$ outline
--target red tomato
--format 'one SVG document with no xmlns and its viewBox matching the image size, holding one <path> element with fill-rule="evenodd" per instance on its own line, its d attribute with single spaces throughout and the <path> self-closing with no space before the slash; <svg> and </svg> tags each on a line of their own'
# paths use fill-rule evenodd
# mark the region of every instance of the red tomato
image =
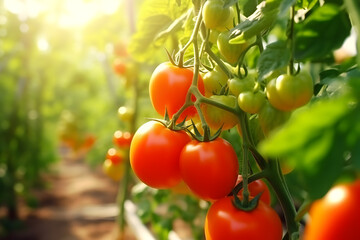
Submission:
<svg viewBox="0 0 360 240">
<path fill-rule="evenodd" d="M 257 207 L 251 211 L 245 211 L 237 209 L 232 203 L 233 197 L 227 197 L 217 201 L 210 206 L 205 221 L 205 234 L 206 240 L 237 240 L 241 239 L 248 240 L 282 240 L 282 224 L 280 219 L 276 212 L 269 206 L 259 200 Z"/>
<path fill-rule="evenodd" d="M 238 162 L 236 153 L 230 143 L 221 138 L 216 138 L 215 140 L 207 142 L 201 142 L 194 140 L 187 144 L 182 151 L 180 157 L 180 169 L 184 182 L 187 184 L 194 194 L 205 200 L 216 200 L 224 197 L 231 192 L 235 185 L 238 173 Z"/>
<path fill-rule="evenodd" d="M 178 184 L 181 180 L 179 165 L 180 152 L 187 143 L 191 141 L 190 135 L 183 131 L 174 131 L 167 128 L 159 122 L 154 121 L 150 121 L 141 126 L 134 135 L 130 148 L 130 161 L 133 171 L 140 180 L 149 186 L 155 188 L 171 188 Z"/>
<path fill-rule="evenodd" d="M 360 179 L 352 183 L 340 184 L 334 187 L 321 199 L 314 202 L 309 212 L 310 216 L 310 220 L 305 228 L 304 236 L 303 240 L 356 240 L 360 239 L 360 220 L 359 216 L 360 212 Z"/>
<path fill-rule="evenodd" d="M 149 85 L 149 89 L 150 99 L 152 104 L 154 108 L 160 115 L 165 116 L 165 109 L 167 109 L 168 114 L 170 118 L 182 107 L 185 102 L 186 97 L 188 90 L 192 83 L 193 75 L 193 70 L 186 68 L 180 68 L 171 64 L 170 62 L 166 62 L 161 64 L 156 68 L 151 77 Z M 194 106 L 193 106 L 186 109 L 181 115 L 179 119 L 181 122 L 187 115 L 188 119 L 197 114 L 196 110 Z M 198 80 L 198 88 L 203 95 L 205 91 L 203 81 L 199 73 Z M 192 100 L 194 101 L 196 100 L 193 95 Z"/>
<path fill-rule="evenodd" d="M 117 146 L 121 148 L 125 147 L 129 147 L 131 143 L 133 135 L 129 132 L 123 132 L 119 130 L 116 130 L 113 136 L 113 141 Z"/>
<path fill-rule="evenodd" d="M 110 159 L 113 164 L 115 164 L 115 165 L 120 163 L 123 162 L 124 158 L 122 153 L 118 151 L 114 148 L 110 148 L 107 152 L 106 157 L 106 159 Z"/>
<path fill-rule="evenodd" d="M 263 180 L 259 179 L 248 184 L 248 188 L 250 195 L 250 197 L 254 197 L 259 194 L 262 193 L 260 199 L 260 200 L 269 205 L 271 204 L 271 195 L 269 190 L 266 184 Z M 238 178 L 236 184 L 240 183 L 243 179 L 241 175 L 238 175 Z M 241 197 L 242 197 L 243 188 L 238 192 L 238 196 Z"/>
</svg>

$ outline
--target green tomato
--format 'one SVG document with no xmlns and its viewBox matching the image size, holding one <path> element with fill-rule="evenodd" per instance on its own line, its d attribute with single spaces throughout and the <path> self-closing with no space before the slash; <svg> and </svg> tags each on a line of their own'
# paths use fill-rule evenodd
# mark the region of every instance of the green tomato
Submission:
<svg viewBox="0 0 360 240">
<path fill-rule="evenodd" d="M 241 93 L 247 91 L 252 91 L 255 85 L 255 80 L 253 76 L 249 75 L 248 76 L 242 79 L 238 78 L 233 78 L 229 80 L 228 79 L 228 84 L 229 90 L 231 94 L 237 97 Z"/>
<path fill-rule="evenodd" d="M 132 122 L 133 120 L 134 114 L 134 110 L 131 108 L 125 106 L 121 106 L 118 110 L 118 116 L 121 121 L 128 122 Z"/>
<path fill-rule="evenodd" d="M 208 72 L 203 76 L 203 80 L 205 89 L 205 96 L 209 97 L 211 95 L 219 93 L 222 87 L 227 84 L 228 77 L 227 76 L 220 68 L 218 71 L 216 67 L 213 71 Z"/>
<path fill-rule="evenodd" d="M 313 82 L 311 76 L 307 72 L 303 71 L 296 75 L 282 74 L 277 78 L 270 81 L 267 86 L 267 96 L 271 104 L 278 109 L 284 111 L 291 111 L 304 105 L 309 102 L 313 95 Z"/>
<path fill-rule="evenodd" d="M 224 27 L 228 20 L 231 14 L 231 12 L 230 8 L 224 8 L 224 2 L 221 0 L 211 0 L 213 1 L 208 1 L 204 4 L 202 12 L 203 18 L 204 23 L 207 28 L 211 29 L 215 29 Z"/>
<path fill-rule="evenodd" d="M 238 119 L 237 116 L 232 113 L 214 106 L 209 104 L 203 104 L 202 106 L 202 110 L 206 121 L 210 128 L 218 130 L 221 126 L 223 130 L 227 130 L 232 128 L 238 123 Z M 214 95 L 210 97 L 210 99 L 218 102 L 233 108 L 235 108 L 237 103 L 236 97 L 231 95 Z"/>
<path fill-rule="evenodd" d="M 239 94 L 238 99 L 238 104 L 240 108 L 244 111 L 248 113 L 254 114 L 259 112 L 263 105 L 265 104 L 266 100 L 264 92 L 260 91 L 254 92 L 250 91 L 246 91 Z"/>
<path fill-rule="evenodd" d="M 258 116 L 259 116 L 259 122 L 265 136 L 268 136 L 269 133 L 275 129 L 283 125 L 289 118 L 291 114 L 292 113 L 288 112 L 281 111 L 275 108 L 267 101 L 266 101 L 264 105 L 261 109 Z"/>
<path fill-rule="evenodd" d="M 236 64 L 239 59 L 241 55 L 248 46 L 249 44 L 246 42 L 239 44 L 231 44 L 229 43 L 231 31 L 227 31 L 219 34 L 217 42 L 218 50 L 219 48 L 220 53 L 225 60 L 231 64 Z"/>
</svg>

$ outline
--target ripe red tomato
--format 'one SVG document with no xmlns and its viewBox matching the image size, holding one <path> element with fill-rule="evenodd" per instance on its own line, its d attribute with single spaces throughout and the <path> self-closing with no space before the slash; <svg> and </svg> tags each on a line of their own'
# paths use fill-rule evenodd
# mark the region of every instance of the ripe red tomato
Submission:
<svg viewBox="0 0 360 240">
<path fill-rule="evenodd" d="M 238 173 L 238 162 L 236 154 L 230 143 L 223 139 L 218 137 L 215 140 L 207 142 L 201 142 L 194 140 L 187 144 L 183 149 L 180 156 L 180 167 L 181 175 L 185 183 L 187 184 L 194 194 L 203 199 L 208 200 L 216 200 L 224 197 L 231 192 L 235 185 Z"/>
<path fill-rule="evenodd" d="M 259 179 L 248 184 L 248 188 L 250 195 L 250 197 L 254 197 L 259 194 L 262 193 L 260 199 L 263 202 L 269 205 L 271 204 L 271 195 L 269 190 L 266 184 L 263 180 Z M 236 184 L 240 183 L 243 179 L 241 175 L 238 175 L 238 178 Z M 242 197 L 243 188 L 238 192 L 238 196 Z"/>
<path fill-rule="evenodd" d="M 133 171 L 140 180 L 149 186 L 155 188 L 171 188 L 178 184 L 181 180 L 179 165 L 180 152 L 187 143 L 191 141 L 190 135 L 183 131 L 174 131 L 167 128 L 161 123 L 155 121 L 151 121 L 142 125 L 135 133 L 130 148 L 130 161 Z"/>
<path fill-rule="evenodd" d="M 206 216 L 205 223 L 205 234 L 206 240 L 237 240 L 241 239 L 252 240 L 282 240 L 282 224 L 280 219 L 276 212 L 269 206 L 259 200 L 257 207 L 251 211 L 245 211 L 237 209 L 232 203 L 233 197 L 227 197 L 217 201 L 211 205 Z"/>
<path fill-rule="evenodd" d="M 110 159 L 113 164 L 115 164 L 115 165 L 120 163 L 123 162 L 124 158 L 123 154 L 119 151 L 118 152 L 115 148 L 111 148 L 107 151 L 106 158 L 106 159 Z"/>
<path fill-rule="evenodd" d="M 133 136 L 132 135 L 130 132 L 123 132 L 119 130 L 116 130 L 113 136 L 113 141 L 117 146 L 121 148 L 128 147 L 130 146 L 132 139 Z"/>
<path fill-rule="evenodd" d="M 167 109 L 168 114 L 170 118 L 182 107 L 185 102 L 186 97 L 188 90 L 192 83 L 193 75 L 193 70 L 186 68 L 182 68 L 172 65 L 169 61 L 161 64 L 156 68 L 151 77 L 149 85 L 149 89 L 150 99 L 152 104 L 154 108 L 161 116 L 165 116 L 165 109 Z M 191 106 L 186 109 L 180 116 L 179 121 L 182 121 L 187 115 L 188 119 L 197 114 L 195 107 Z M 199 73 L 198 80 L 198 88 L 203 95 L 205 91 L 203 81 Z M 194 96 L 191 97 L 194 102 L 196 100 Z"/>
<path fill-rule="evenodd" d="M 306 226 L 303 240 L 338 240 L 342 239 L 351 240 L 356 240 L 360 239 L 360 220 L 359 216 L 360 212 L 360 179 L 352 183 L 340 184 L 334 187 L 321 199 L 314 202 L 309 212 L 310 216 L 310 220 Z"/>
</svg>

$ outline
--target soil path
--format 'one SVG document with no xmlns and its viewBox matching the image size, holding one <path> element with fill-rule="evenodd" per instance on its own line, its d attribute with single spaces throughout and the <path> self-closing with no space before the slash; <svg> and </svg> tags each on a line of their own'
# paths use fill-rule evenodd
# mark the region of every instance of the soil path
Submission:
<svg viewBox="0 0 360 240">
<path fill-rule="evenodd" d="M 27 208 L 21 209 L 21 216 L 24 220 L 24 228 L 8 236 L 5 240 L 110 240 L 117 239 L 118 233 L 115 218 L 117 211 L 115 204 L 118 185 L 103 174 L 100 167 L 93 169 L 81 158 L 62 154 L 63 158 L 55 167 L 55 173 L 45 177 L 48 183 L 49 181 L 51 187 L 36 194 L 39 200 L 39 208 L 29 211 Z M 125 233 L 125 239 L 134 240 L 130 233 Z"/>
</svg>

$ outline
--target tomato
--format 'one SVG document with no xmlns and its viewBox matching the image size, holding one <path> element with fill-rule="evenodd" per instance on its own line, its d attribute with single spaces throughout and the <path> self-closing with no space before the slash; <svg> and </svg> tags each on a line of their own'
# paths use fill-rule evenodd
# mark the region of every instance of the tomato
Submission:
<svg viewBox="0 0 360 240">
<path fill-rule="evenodd" d="M 117 146 L 121 148 L 125 147 L 129 147 L 131 143 L 133 135 L 129 132 L 123 132 L 119 130 L 116 130 L 113 136 L 113 141 Z"/>
<path fill-rule="evenodd" d="M 155 188 L 171 188 L 178 184 L 181 180 L 179 165 L 179 159 L 181 151 L 186 144 L 191 141 L 190 135 L 183 131 L 174 131 L 167 128 L 161 123 L 155 121 L 151 121 L 142 125 L 135 133 L 130 148 L 130 161 L 133 171 L 140 180 L 149 186 Z"/>
<path fill-rule="evenodd" d="M 249 91 L 240 93 L 238 99 L 238 104 L 240 108 L 244 111 L 248 113 L 254 114 L 259 112 L 263 105 L 265 104 L 266 100 L 264 92 L 260 91 L 255 92 Z"/>
<path fill-rule="evenodd" d="M 271 195 L 269 190 L 266 184 L 263 180 L 259 179 L 248 184 L 248 188 L 250 195 L 251 199 L 261 193 L 261 195 L 260 200 L 265 203 L 269 205 L 271 204 Z M 238 175 L 238 179 L 237 180 L 236 185 L 241 182 L 242 182 L 243 179 L 241 175 Z M 242 195 L 243 189 L 242 189 L 238 192 L 238 195 L 241 199 Z"/>
<path fill-rule="evenodd" d="M 254 76 L 250 75 L 248 75 L 248 76 L 242 79 L 238 78 L 233 78 L 228 81 L 229 90 L 231 94 L 237 97 L 238 97 L 240 93 L 247 91 L 252 91 L 255 85 L 255 80 Z"/>
<path fill-rule="evenodd" d="M 247 42 L 239 44 L 231 44 L 229 43 L 231 31 L 227 31 L 219 34 L 217 42 L 217 45 L 220 53 L 228 63 L 233 64 L 237 63 L 241 55 L 248 46 L 249 45 Z"/>
<path fill-rule="evenodd" d="M 126 65 L 122 59 L 118 59 L 118 58 L 114 60 L 113 64 L 113 68 L 115 72 L 116 73 L 120 75 L 124 75 L 126 72 Z"/>
<path fill-rule="evenodd" d="M 227 26 L 226 24 L 230 21 L 228 20 L 231 19 L 231 25 L 232 23 L 232 18 L 234 14 L 231 14 L 231 12 L 230 8 L 224 8 L 224 1 L 220 0 L 211 0 L 204 3 L 203 10 L 202 9 L 203 20 L 206 27 L 210 29 L 221 29 Z M 229 27 L 232 28 L 232 25 Z"/>
<path fill-rule="evenodd" d="M 216 200 L 224 197 L 231 192 L 235 185 L 238 173 L 238 162 L 236 153 L 231 144 L 218 136 L 215 140 L 207 142 L 200 142 L 196 140 L 193 140 L 186 145 L 181 152 L 179 164 L 180 166 L 181 175 L 184 181 L 195 195 L 205 200 Z"/>
<path fill-rule="evenodd" d="M 207 213 L 205 221 L 205 234 L 206 240 L 237 240 L 241 239 L 252 240 L 282 240 L 282 224 L 280 219 L 276 212 L 268 205 L 259 200 L 257 207 L 251 211 L 238 210 L 232 203 L 234 197 L 227 197 L 217 201 L 211 205 Z"/>
<path fill-rule="evenodd" d="M 115 164 L 115 165 L 120 163 L 124 161 L 124 157 L 122 152 L 119 151 L 114 148 L 110 148 L 107 152 L 106 157 L 106 159 L 110 159 L 113 164 Z"/>
<path fill-rule="evenodd" d="M 266 89 L 268 98 L 271 104 L 278 109 L 284 111 L 291 111 L 304 105 L 309 102 L 313 95 L 313 82 L 311 76 L 307 72 L 303 71 L 296 75 L 282 74 L 277 78 L 270 81 L 267 85 Z"/>
<path fill-rule="evenodd" d="M 134 110 L 131 108 L 123 106 L 121 106 L 118 110 L 118 115 L 119 119 L 125 122 L 132 122 L 133 120 L 134 114 Z"/>
<path fill-rule="evenodd" d="M 203 104 L 202 106 L 202 110 L 206 121 L 210 128 L 218 130 L 221 126 L 223 130 L 227 130 L 232 128 L 238 123 L 238 119 L 237 116 L 232 113 L 209 104 Z M 214 95 L 210 97 L 210 99 L 228 106 L 234 108 L 236 107 L 237 101 L 235 97 L 231 95 Z"/>
<path fill-rule="evenodd" d="M 359 216 L 360 210 L 360 180 L 356 180 L 355 182 L 339 184 L 335 186 L 321 199 L 314 202 L 309 211 L 310 219 L 305 227 L 304 240 L 338 240 L 342 239 L 351 240 L 356 240 L 360 239 L 360 220 Z"/>
<path fill-rule="evenodd" d="M 153 106 L 158 113 L 163 116 L 165 115 L 165 109 L 167 109 L 168 114 L 170 118 L 182 107 L 185 102 L 186 97 L 188 90 L 192 83 L 193 75 L 193 70 L 186 68 L 180 68 L 171 64 L 170 62 L 166 62 L 161 64 L 156 68 L 151 77 L 149 85 L 149 89 L 150 99 Z M 186 117 L 191 118 L 197 114 L 195 107 L 191 106 L 186 109 L 180 116 L 179 121 L 182 121 Z M 203 81 L 200 75 L 198 77 L 198 88 L 203 95 L 205 91 Z M 195 101 L 195 97 L 193 95 L 192 100 Z"/>
<path fill-rule="evenodd" d="M 281 111 L 275 108 L 267 101 L 266 101 L 264 105 L 261 109 L 259 113 L 259 121 L 261 128 L 263 131 L 265 136 L 266 136 L 273 130 L 284 124 L 289 118 L 291 113 L 287 112 Z"/>
<path fill-rule="evenodd" d="M 223 86 L 227 84 L 228 76 L 221 70 L 214 69 L 213 71 L 208 72 L 203 76 L 203 80 L 205 89 L 205 96 L 208 97 L 214 94 L 218 94 Z"/>
<path fill-rule="evenodd" d="M 117 164 L 113 163 L 110 159 L 106 159 L 103 163 L 103 165 L 102 167 L 105 174 L 109 177 L 115 181 L 118 181 L 122 179 L 124 175 L 124 164 L 119 163 Z"/>
</svg>

